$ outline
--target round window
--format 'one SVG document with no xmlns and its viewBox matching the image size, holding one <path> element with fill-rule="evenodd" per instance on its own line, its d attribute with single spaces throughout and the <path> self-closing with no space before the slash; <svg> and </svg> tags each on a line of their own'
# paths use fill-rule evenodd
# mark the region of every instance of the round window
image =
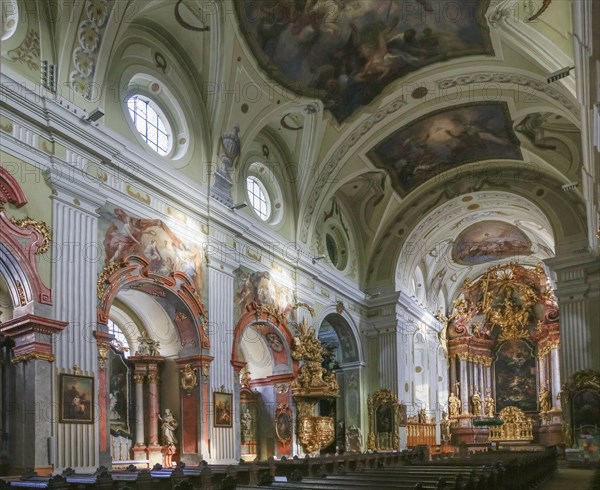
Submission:
<svg viewBox="0 0 600 490">
<path fill-rule="evenodd" d="M 268 193 L 260 180 L 255 176 L 252 175 L 247 177 L 246 182 L 246 189 L 250 205 L 261 220 L 265 221 L 269 220 L 271 213 L 271 202 Z"/>
<path fill-rule="evenodd" d="M 141 137 L 149 147 L 160 155 L 165 156 L 170 152 L 172 145 L 172 134 L 170 126 L 166 118 L 155 103 L 149 98 L 139 95 L 134 95 L 127 100 L 127 105 L 130 116 L 136 129 Z"/>
</svg>

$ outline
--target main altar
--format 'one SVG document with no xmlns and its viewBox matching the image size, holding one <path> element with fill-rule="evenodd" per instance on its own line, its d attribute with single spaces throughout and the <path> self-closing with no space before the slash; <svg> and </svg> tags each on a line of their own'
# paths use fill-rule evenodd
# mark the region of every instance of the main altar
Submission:
<svg viewBox="0 0 600 490">
<path fill-rule="evenodd" d="M 560 341 L 557 303 L 550 284 L 541 264 L 533 268 L 511 263 L 506 265 L 492 267 L 475 282 L 466 281 L 449 317 L 438 313 L 438 318 L 446 324 L 448 355 L 450 367 L 447 430 L 451 444 L 529 444 L 534 442 L 548 446 L 563 442 L 563 429 L 560 389 L 559 345 Z"/>
</svg>

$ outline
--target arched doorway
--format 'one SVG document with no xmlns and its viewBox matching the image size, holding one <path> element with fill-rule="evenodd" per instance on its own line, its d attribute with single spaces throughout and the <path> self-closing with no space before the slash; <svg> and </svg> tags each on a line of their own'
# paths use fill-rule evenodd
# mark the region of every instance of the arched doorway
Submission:
<svg viewBox="0 0 600 490">
<path fill-rule="evenodd" d="M 293 410 L 291 387 L 297 368 L 297 362 L 292 360 L 290 349 L 293 341 L 293 337 L 286 324 L 285 316 L 270 308 L 266 308 L 255 302 L 246 307 L 247 312 L 239 320 L 235 330 L 232 351 L 232 364 L 239 367 L 246 378 L 242 384 L 255 393 L 256 417 L 254 421 L 256 454 L 261 459 L 266 459 L 272 456 L 291 456 L 293 445 Z M 248 401 L 237 394 L 238 398 L 236 405 L 241 409 L 234 415 L 242 427 L 249 422 L 242 418 Z M 249 447 L 242 430 L 240 437 L 242 448 Z M 248 452 L 241 455 L 247 459 L 252 458 L 252 453 Z"/>
<path fill-rule="evenodd" d="M 359 341 L 349 322 L 342 314 L 335 312 L 327 313 L 320 323 L 318 333 L 318 338 L 326 349 L 324 367 L 335 371 L 341 395 L 336 399 L 326 399 L 321 401 L 319 407 L 320 415 L 331 416 L 335 419 L 336 429 L 336 439 L 331 445 L 323 449 L 321 453 L 332 453 L 350 450 L 362 450 L 362 442 L 359 437 L 363 432 L 361 405 L 361 378 L 363 365 Z"/>
<path fill-rule="evenodd" d="M 190 464 L 198 464 L 208 446 L 208 423 L 209 401 L 208 370 L 212 357 L 208 356 L 210 345 L 205 330 L 206 312 L 188 275 L 178 271 L 165 274 L 154 272 L 145 257 L 132 254 L 119 263 L 111 262 L 105 268 L 99 282 L 98 330 L 96 334 L 101 358 L 99 378 L 99 405 L 107 408 L 100 422 L 101 438 L 100 451 L 110 455 L 111 461 L 148 460 L 150 464 L 168 464 L 180 460 Z M 116 324 L 127 342 L 127 347 L 115 342 Z M 116 408 L 120 402 L 121 414 Z"/>
</svg>

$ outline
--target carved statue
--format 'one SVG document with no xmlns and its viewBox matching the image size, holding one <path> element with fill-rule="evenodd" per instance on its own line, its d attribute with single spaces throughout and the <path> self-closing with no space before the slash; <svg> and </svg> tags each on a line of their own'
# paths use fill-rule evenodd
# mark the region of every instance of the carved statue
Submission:
<svg viewBox="0 0 600 490">
<path fill-rule="evenodd" d="M 472 395 L 471 399 L 471 403 L 472 415 L 477 417 L 482 415 L 482 401 L 480 395 L 478 391 L 477 391 Z"/>
<path fill-rule="evenodd" d="M 219 141 L 219 148 L 218 148 L 221 165 L 220 170 L 225 173 L 235 169 L 236 164 L 239 159 L 241 151 L 241 144 L 239 134 L 240 129 L 238 123 L 234 127 L 232 132 L 223 132 Z"/>
<path fill-rule="evenodd" d="M 540 412 L 549 412 L 552 406 L 551 403 L 551 395 L 547 387 L 543 387 L 539 394 L 538 400 L 539 402 Z"/>
<path fill-rule="evenodd" d="M 495 401 L 491 396 L 489 392 L 484 400 L 484 415 L 488 417 L 494 417 L 495 415 Z"/>
<path fill-rule="evenodd" d="M 449 397 L 448 402 L 449 414 L 451 418 L 456 418 L 460 414 L 461 406 L 461 402 L 459 398 L 452 393 L 451 393 Z"/>
<path fill-rule="evenodd" d="M 418 412 L 418 423 L 421 424 L 426 424 L 427 422 L 427 417 L 426 412 L 424 408 L 421 408 Z"/>
<path fill-rule="evenodd" d="M 442 442 L 447 443 L 450 441 L 450 420 L 449 420 L 447 412 L 443 411 L 442 414 L 442 420 L 440 424 Z"/>
<path fill-rule="evenodd" d="M 160 343 L 148 337 L 145 331 L 138 339 L 138 348 L 135 355 L 142 356 L 160 356 L 159 349 Z"/>
<path fill-rule="evenodd" d="M 175 436 L 175 431 L 178 427 L 178 423 L 173 416 L 170 409 L 166 408 L 162 417 L 159 413 L 158 418 L 162 423 L 161 428 L 162 430 L 163 444 L 167 446 L 175 446 L 178 442 Z"/>
<path fill-rule="evenodd" d="M 252 436 L 252 430 L 253 418 L 249 408 L 246 408 L 244 412 L 241 417 L 241 428 L 244 439 L 249 440 Z"/>
</svg>

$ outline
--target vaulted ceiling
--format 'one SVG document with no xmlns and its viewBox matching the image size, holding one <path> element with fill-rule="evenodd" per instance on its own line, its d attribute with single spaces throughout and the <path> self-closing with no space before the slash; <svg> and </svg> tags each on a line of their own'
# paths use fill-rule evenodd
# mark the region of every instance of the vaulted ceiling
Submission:
<svg viewBox="0 0 600 490">
<path fill-rule="evenodd" d="M 489 228 L 471 236 L 513 239 L 518 227 L 531 249 L 519 258 L 531 264 L 553 255 L 563 245 L 588 241 L 591 208 L 583 184 L 565 193 L 560 188 L 570 182 L 581 182 L 585 162 L 575 75 L 549 85 L 547 74 L 575 64 L 572 2 L 520 0 L 277 0 L 265 1 L 149 0 L 144 2 L 96 0 L 77 2 L 50 0 L 46 9 L 31 0 L 3 2 L 3 8 L 38 9 L 39 17 L 20 15 L 18 25 L 3 25 L 2 55 L 13 69 L 30 78 L 40 77 L 36 57 L 58 65 L 58 89 L 89 111 L 100 104 L 106 111 L 104 130 L 132 149 L 139 143 L 127 128 L 122 102 L 137 87 L 161 97 L 176 122 L 181 153 L 166 165 L 197 184 L 206 184 L 210 161 L 217 161 L 219 135 L 239 123 L 242 143 L 242 162 L 260 157 L 275 165 L 288 205 L 285 222 L 275 231 L 308 250 L 326 250 L 326 234 L 336 227 L 352 258 L 340 273 L 366 289 L 382 286 L 409 289 L 418 268 L 430 293 L 435 277 L 445 277 L 448 301 L 463 278 L 481 273 L 493 260 L 507 261 L 511 253 L 479 253 L 487 259 L 470 263 L 448 253 L 467 227 L 484 220 Z M 329 225 L 333 208 L 339 210 L 336 226 Z M 142 153 L 156 167 L 166 164 Z M 433 249 L 445 259 L 434 260 Z"/>
</svg>

